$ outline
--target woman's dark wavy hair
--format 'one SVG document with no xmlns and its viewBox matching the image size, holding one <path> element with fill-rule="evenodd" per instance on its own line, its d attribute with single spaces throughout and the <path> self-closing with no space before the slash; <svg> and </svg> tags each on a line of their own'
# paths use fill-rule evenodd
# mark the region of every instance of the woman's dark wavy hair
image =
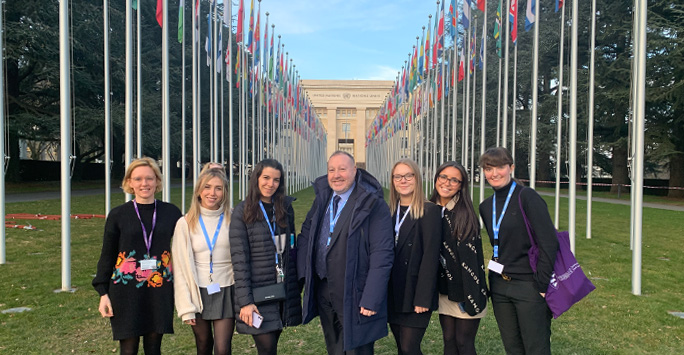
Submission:
<svg viewBox="0 0 684 355">
<path fill-rule="evenodd" d="M 438 178 L 442 171 L 448 167 L 456 168 L 461 173 L 462 181 L 460 185 L 460 189 L 456 194 L 460 195 L 453 209 L 456 220 L 452 222 L 454 227 L 451 232 L 452 237 L 457 240 L 462 241 L 467 238 L 473 238 L 479 234 L 480 227 L 469 192 L 469 179 L 465 168 L 457 162 L 453 161 L 448 161 L 439 166 L 433 180 L 435 186 L 429 199 L 432 203 L 438 203 L 439 195 L 436 189 L 436 185 Z"/>
<path fill-rule="evenodd" d="M 272 198 L 274 204 L 276 223 L 282 228 L 286 228 L 288 223 L 287 214 L 284 203 L 285 197 L 286 176 L 282 164 L 274 159 L 265 159 L 257 163 L 249 179 L 248 194 L 245 200 L 244 221 L 247 225 L 258 221 L 265 220 L 259 204 L 259 202 L 262 196 L 258 184 L 259 177 L 262 175 L 264 168 L 269 167 L 280 171 L 280 183 Z"/>
</svg>

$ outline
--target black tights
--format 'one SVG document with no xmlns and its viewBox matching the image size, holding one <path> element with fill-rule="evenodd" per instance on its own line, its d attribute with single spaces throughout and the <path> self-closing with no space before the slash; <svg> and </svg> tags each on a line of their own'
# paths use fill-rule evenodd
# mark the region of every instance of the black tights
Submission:
<svg viewBox="0 0 684 355">
<path fill-rule="evenodd" d="M 155 333 L 148 333 L 143 336 L 143 345 L 144 351 L 146 355 L 157 355 L 161 354 L 161 345 L 163 334 Z M 120 354 L 125 355 L 134 355 L 138 354 L 139 343 L 140 337 L 133 337 L 129 338 L 120 340 Z"/>
<path fill-rule="evenodd" d="M 422 355 L 421 346 L 422 339 L 426 330 L 425 328 L 418 328 L 403 326 L 396 324 L 390 324 L 390 327 L 396 342 L 399 355 L 410 355 L 414 354 L 418 355 Z"/>
<path fill-rule="evenodd" d="M 277 344 L 280 336 L 283 330 L 277 330 L 272 332 L 262 334 L 254 335 L 253 336 L 256 346 L 259 355 L 277 355 Z"/>
<path fill-rule="evenodd" d="M 206 354 L 211 355 L 213 349 L 213 353 L 219 355 L 231 355 L 231 344 L 235 322 L 234 318 L 215 320 L 204 320 L 199 317 L 195 319 L 196 324 L 192 328 L 196 342 L 197 355 L 202 355 Z M 213 326 L 213 336 L 212 333 L 212 324 Z"/>
<path fill-rule="evenodd" d="M 440 314 L 439 317 L 443 335 L 444 349 L 444 354 L 469 355 L 476 355 L 475 342 L 475 338 L 479 327 L 480 319 L 462 319 Z"/>
</svg>

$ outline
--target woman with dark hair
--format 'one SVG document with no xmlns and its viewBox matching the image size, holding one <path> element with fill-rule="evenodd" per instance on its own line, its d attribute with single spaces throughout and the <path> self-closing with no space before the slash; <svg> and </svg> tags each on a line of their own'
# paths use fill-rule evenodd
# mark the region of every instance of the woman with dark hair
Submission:
<svg viewBox="0 0 684 355">
<path fill-rule="evenodd" d="M 444 354 L 476 354 L 475 339 L 480 321 L 486 315 L 487 297 L 487 289 L 485 278 L 484 261 L 479 223 L 469 193 L 468 176 L 464 167 L 456 162 L 450 161 L 443 164 L 438 168 L 434 178 L 434 188 L 429 200 L 442 206 L 443 231 L 442 246 L 440 258 L 439 299 L 439 317 L 443 335 L 444 347 Z"/>
<path fill-rule="evenodd" d="M 484 171 L 485 177 L 494 190 L 494 195 L 486 199 L 479 206 L 480 214 L 489 235 L 493 250 L 493 256 L 488 265 L 492 302 L 493 308 L 506 353 L 511 354 L 550 354 L 551 319 L 552 314 L 544 299 L 552 274 L 558 247 L 556 231 L 549 214 L 545 201 L 531 188 L 526 188 L 512 177 L 514 166 L 513 158 L 507 148 L 495 147 L 487 150 L 480 158 L 479 165 Z M 536 267 L 537 272 L 532 271 L 528 254 L 531 245 L 521 207 L 527 216 L 539 249 L 539 256 Z"/>
<path fill-rule="evenodd" d="M 437 290 L 438 260 L 442 230 L 439 207 L 425 199 L 419 167 L 413 160 L 403 159 L 394 164 L 391 172 L 390 211 L 395 222 L 394 235 L 395 255 L 390 277 L 388 292 L 388 322 L 395 339 L 399 354 L 422 354 L 420 346 L 433 310 L 437 309 Z"/>
<path fill-rule="evenodd" d="M 249 191 L 246 199 L 236 206 L 233 213 L 230 226 L 231 253 L 235 279 L 235 309 L 239 316 L 237 323 L 237 331 L 242 334 L 252 334 L 259 354 L 277 354 L 277 343 L 283 327 L 300 325 L 302 312 L 296 270 L 294 212 L 292 205 L 294 198 L 285 195 L 285 174 L 282 166 L 277 160 L 265 159 L 256 165 L 249 182 Z M 262 299 L 259 290 L 281 290 L 268 295 Z"/>
<path fill-rule="evenodd" d="M 182 214 L 176 206 L 155 199 L 155 193 L 162 190 L 162 175 L 156 162 L 147 156 L 133 161 L 129 164 L 122 182 L 122 189 L 127 193 L 134 195 L 134 199 L 111 210 L 106 220 L 101 255 L 97 265 L 97 274 L 91 283 L 100 296 L 100 300 L 98 309 L 101 315 L 110 319 L 114 340 L 120 341 L 120 354 L 137 354 L 141 335 L 145 354 L 160 354 L 163 334 L 173 333 L 173 277 L 171 271 L 171 241 L 176 223 Z"/>
<path fill-rule="evenodd" d="M 175 228 L 172 252 L 174 256 L 175 302 L 177 312 L 185 324 L 191 325 L 195 337 L 197 354 L 221 354 L 230 354 L 233 331 L 235 326 L 235 318 L 232 304 L 233 286 L 234 282 L 228 233 L 230 215 L 228 199 L 229 191 L 224 168 L 209 168 L 200 174 L 194 189 L 193 198 L 189 211 L 184 218 L 180 218 Z"/>
</svg>

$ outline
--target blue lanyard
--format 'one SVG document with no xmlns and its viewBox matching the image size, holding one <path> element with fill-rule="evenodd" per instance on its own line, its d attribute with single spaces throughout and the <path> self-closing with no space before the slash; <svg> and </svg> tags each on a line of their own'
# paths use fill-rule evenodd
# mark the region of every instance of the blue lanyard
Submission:
<svg viewBox="0 0 684 355">
<path fill-rule="evenodd" d="M 210 274 L 213 274 L 213 250 L 216 244 L 217 240 L 221 227 L 224 216 L 224 213 L 221 213 L 218 222 L 213 239 L 214 240 L 210 242 L 208 234 L 204 222 L 200 213 L 199 219 L 199 223 L 202 229 L 208 247 L 210 252 Z"/>
<path fill-rule="evenodd" d="M 150 230 L 149 236 L 140 216 L 138 205 L 134 198 L 133 200 L 134 208 L 141 225 L 143 236 L 147 251 L 147 255 L 150 256 L 150 251 L 152 242 L 153 234 L 156 224 L 157 208 L 156 210 L 157 204 L 156 198 L 154 201 L 154 209 L 153 214 L 151 232 Z"/>
<path fill-rule="evenodd" d="M 497 222 L 496 211 L 496 191 L 493 196 L 492 205 L 492 228 L 494 236 L 495 244 L 493 250 L 494 257 L 496 260 L 499 256 L 499 248 L 498 243 L 500 226 L 503 218 L 505 214 L 511 198 L 516 186 L 516 182 L 513 182 L 510 188 L 500 216 Z"/>
<path fill-rule="evenodd" d="M 262 201 L 258 201 L 266 222 L 269 228 L 276 251 L 275 255 L 276 265 L 280 264 L 279 263 L 279 258 L 277 250 L 277 246 L 275 236 L 275 221 L 271 224 L 269 217 L 263 205 Z M 274 218 L 275 216 L 275 205 L 274 208 Z"/>
<path fill-rule="evenodd" d="M 328 237 L 326 246 L 329 246 L 331 242 L 331 237 L 334 230 L 336 224 L 347 201 L 347 200 L 340 201 L 340 203 L 338 207 L 336 215 L 333 218 L 333 205 L 334 195 L 333 198 L 331 198 L 328 210 L 329 214 L 329 235 Z"/>
</svg>

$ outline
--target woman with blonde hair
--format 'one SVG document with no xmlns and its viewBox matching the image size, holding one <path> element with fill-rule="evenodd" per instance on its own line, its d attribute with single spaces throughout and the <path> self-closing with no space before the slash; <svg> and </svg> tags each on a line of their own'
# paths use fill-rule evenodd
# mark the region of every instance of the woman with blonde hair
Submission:
<svg viewBox="0 0 684 355">
<path fill-rule="evenodd" d="M 390 209 L 394 222 L 395 258 L 390 277 L 388 295 L 388 321 L 396 342 L 399 354 L 422 354 L 420 344 L 430 320 L 431 314 L 438 307 L 437 290 L 438 262 L 442 230 L 440 210 L 438 206 L 425 200 L 422 187 L 422 180 L 419 168 L 413 160 L 405 159 L 396 162 L 391 172 Z"/>
<path fill-rule="evenodd" d="M 224 169 L 210 168 L 200 175 L 196 184 L 190 209 L 184 218 L 180 219 L 176 226 L 172 249 L 174 257 L 176 283 L 175 288 L 175 303 L 178 314 L 185 324 L 191 325 L 196 341 L 197 354 L 224 354 L 230 354 L 232 337 L 235 323 L 232 301 L 234 278 L 230 252 L 229 231 L 230 212 L 228 208 L 228 200 L 229 192 Z"/>
<path fill-rule="evenodd" d="M 163 333 L 173 333 L 173 289 L 170 259 L 171 240 L 176 223 L 182 214 L 176 206 L 155 199 L 155 193 L 162 190 L 162 177 L 158 166 L 152 158 L 144 157 L 131 162 L 127 169 L 122 184 L 123 191 L 134 195 L 134 199 L 111 210 L 106 220 L 101 255 L 97 265 L 97 274 L 91 283 L 100 296 L 99 311 L 102 316 L 110 319 L 114 340 L 120 341 L 120 354 L 138 354 L 140 336 L 143 336 L 143 346 L 146 354 L 160 354 Z"/>
</svg>

